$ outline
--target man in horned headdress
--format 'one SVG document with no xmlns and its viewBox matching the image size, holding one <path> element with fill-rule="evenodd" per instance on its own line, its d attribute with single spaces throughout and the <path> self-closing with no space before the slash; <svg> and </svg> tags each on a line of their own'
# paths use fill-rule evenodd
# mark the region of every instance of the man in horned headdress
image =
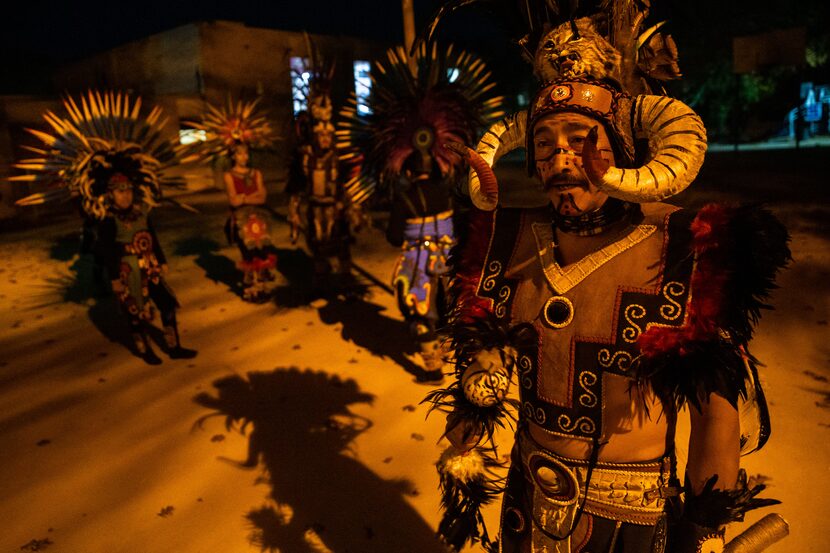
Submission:
<svg viewBox="0 0 830 553">
<path fill-rule="evenodd" d="M 65 117 L 48 111 L 43 117 L 51 127 L 51 133 L 31 131 L 44 145 L 42 149 L 29 148 L 41 157 L 21 161 L 15 166 L 32 172 L 9 180 L 58 185 L 51 190 L 18 200 L 21 205 L 42 203 L 68 197 L 79 197 L 85 215 L 85 226 L 95 230 L 95 239 L 92 247 L 96 260 L 106 267 L 113 291 L 129 323 L 136 352 L 149 364 L 161 364 L 146 337 L 145 324 L 153 320 L 155 306 L 161 313 L 166 349 L 171 358 L 193 358 L 197 352 L 181 346 L 176 317 L 177 300 L 165 280 L 167 264 L 149 216 L 151 210 L 162 198 L 162 188 L 181 185 L 181 179 L 168 171 L 180 162 L 177 137 L 165 137 L 160 107 L 141 118 L 141 98 L 131 99 L 129 94 L 90 92 L 77 102 L 69 96 L 64 100 Z"/>
<path fill-rule="evenodd" d="M 627 93 L 646 82 L 635 73 L 625 74 L 626 43 L 610 44 L 588 18 L 564 23 L 541 38 L 534 69 L 544 80 L 529 109 L 494 126 L 476 149 L 464 153 L 472 165 L 471 196 L 481 210 L 456 265 L 456 310 L 452 333 L 457 359 L 457 383 L 430 396 L 436 405 L 449 411 L 447 435 L 453 445 L 439 462 L 447 512 L 439 532 L 458 549 L 468 540 L 479 540 L 502 552 L 621 553 L 722 551 L 724 524 L 741 519 L 745 511 L 775 502 L 754 498 L 763 486 L 749 487 L 738 456 L 763 446 L 770 430 L 754 361 L 746 347 L 776 272 L 789 259 L 786 230 L 766 211 L 710 205 L 695 213 L 658 202 L 687 188 L 699 171 L 706 147 L 704 125 L 689 107 L 669 97 Z M 513 406 L 519 411 L 516 439 L 504 497 L 499 543 L 491 544 L 476 509 L 502 490 L 486 473 L 495 462 L 483 446 Z M 538 179 L 545 205 L 531 210 L 502 206 L 491 163 L 516 147 L 527 147 L 528 171 Z M 674 436 L 679 410 L 688 404 L 692 429 L 684 487 L 677 478 Z M 737 408 L 743 402 L 756 404 L 755 432 L 741 424 Z M 511 380 L 517 381 L 518 400 L 508 397 Z M 636 28 L 627 35 L 636 42 Z"/>
</svg>

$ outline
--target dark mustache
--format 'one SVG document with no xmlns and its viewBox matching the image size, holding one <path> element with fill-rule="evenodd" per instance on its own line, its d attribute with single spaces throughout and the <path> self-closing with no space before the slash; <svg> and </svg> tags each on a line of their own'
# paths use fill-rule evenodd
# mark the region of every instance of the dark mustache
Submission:
<svg viewBox="0 0 830 553">
<path fill-rule="evenodd" d="M 579 178 L 573 175 L 566 173 L 554 175 L 545 181 L 544 186 L 547 191 L 554 186 L 565 185 L 572 185 L 585 187 L 587 184 L 584 179 Z"/>
</svg>

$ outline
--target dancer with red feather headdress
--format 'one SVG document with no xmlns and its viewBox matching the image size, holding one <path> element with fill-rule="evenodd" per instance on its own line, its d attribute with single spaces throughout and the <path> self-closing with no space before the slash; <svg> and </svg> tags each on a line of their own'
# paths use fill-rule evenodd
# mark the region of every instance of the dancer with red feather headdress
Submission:
<svg viewBox="0 0 830 553">
<path fill-rule="evenodd" d="M 478 133 L 503 115 L 500 96 L 493 94 L 495 84 L 483 61 L 469 53 L 449 46 L 444 52 L 434 45 L 420 47 L 411 59 L 402 47 L 390 49 L 385 59 L 374 64 L 372 95 L 365 110 L 360 110 L 355 97 L 342 113 L 343 119 L 338 128 L 338 140 L 345 159 L 361 159 L 362 171 L 349 188 L 364 197 L 378 185 L 389 193 L 392 207 L 386 237 L 392 245 L 402 249 L 393 273 L 392 282 L 401 311 L 410 326 L 413 339 L 418 343 L 424 371 L 418 378 L 432 380 L 441 379 L 444 353 L 436 336 L 436 329 L 446 323 L 447 255 L 455 242 L 454 221 L 455 198 L 462 181 L 464 162 L 452 149 L 471 144 Z"/>
</svg>

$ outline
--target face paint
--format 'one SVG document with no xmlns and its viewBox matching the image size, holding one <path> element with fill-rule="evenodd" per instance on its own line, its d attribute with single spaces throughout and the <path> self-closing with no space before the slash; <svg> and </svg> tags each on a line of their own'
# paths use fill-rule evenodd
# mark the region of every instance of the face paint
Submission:
<svg viewBox="0 0 830 553">
<path fill-rule="evenodd" d="M 560 193 L 559 195 L 552 198 L 552 204 L 557 213 L 564 216 L 576 216 L 585 212 L 577 203 L 574 197 L 573 193 L 567 192 L 569 193 Z"/>
<path fill-rule="evenodd" d="M 555 210 L 562 216 L 573 216 L 599 209 L 607 199 L 607 195 L 596 188 L 589 180 L 582 166 L 581 152 L 588 132 L 599 124 L 594 119 L 578 113 L 563 112 L 550 115 L 539 120 L 534 129 L 534 157 L 536 161 L 536 171 Z M 598 141 L 598 146 L 613 164 L 613 156 L 607 136 L 603 128 L 599 126 L 598 130 L 601 137 Z"/>
</svg>

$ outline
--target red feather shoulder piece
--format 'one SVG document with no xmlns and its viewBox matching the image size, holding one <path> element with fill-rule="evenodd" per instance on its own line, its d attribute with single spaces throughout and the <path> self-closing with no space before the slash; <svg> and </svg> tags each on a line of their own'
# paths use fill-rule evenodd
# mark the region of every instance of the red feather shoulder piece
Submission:
<svg viewBox="0 0 830 553">
<path fill-rule="evenodd" d="M 733 206 L 710 204 L 699 211 L 688 228 L 690 235 L 688 254 L 694 257 L 685 322 L 680 327 L 652 326 L 636 341 L 641 353 L 635 368 L 636 377 L 648 381 L 659 395 L 679 403 L 688 400 L 694 402 L 715 391 L 732 402 L 745 392 L 747 364 L 754 361 L 748 353 L 747 347 L 762 310 L 772 308 L 767 302 L 775 284 L 776 273 L 790 261 L 789 237 L 784 227 L 770 212 L 755 205 Z"/>
</svg>

